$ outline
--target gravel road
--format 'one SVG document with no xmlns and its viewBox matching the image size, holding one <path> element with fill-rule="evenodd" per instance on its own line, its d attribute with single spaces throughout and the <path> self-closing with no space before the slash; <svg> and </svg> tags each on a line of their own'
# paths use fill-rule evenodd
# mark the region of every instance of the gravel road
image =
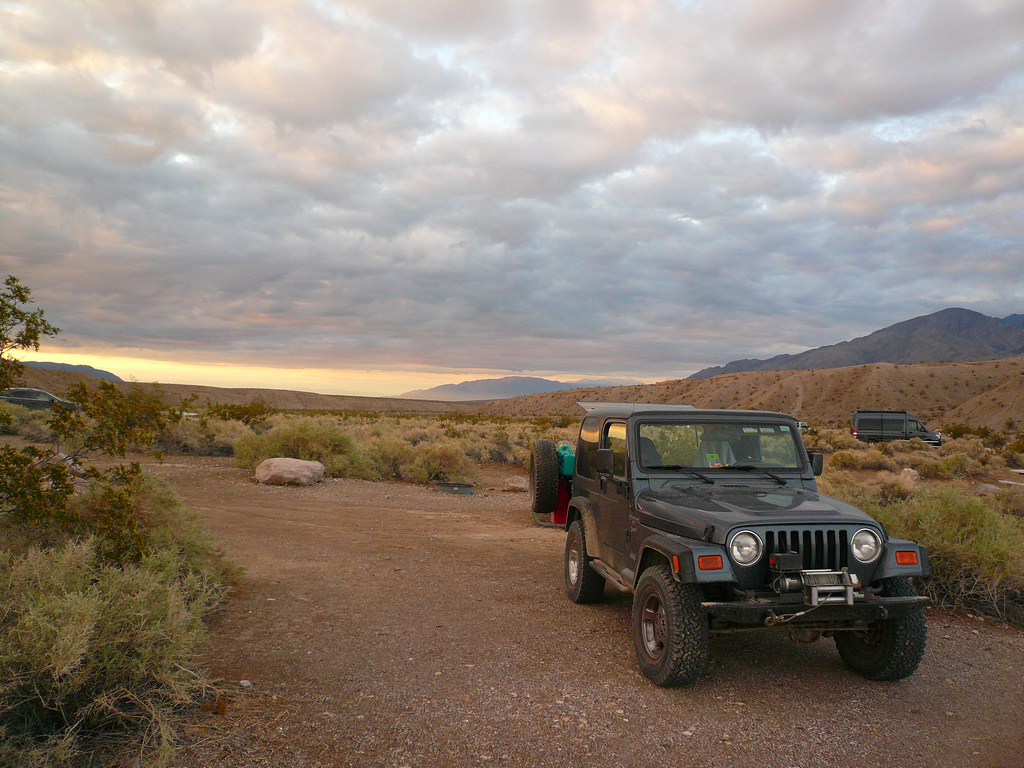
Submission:
<svg viewBox="0 0 1024 768">
<path fill-rule="evenodd" d="M 308 488 L 261 487 L 224 459 L 177 460 L 151 469 L 171 482 L 231 558 L 247 570 L 238 588 L 212 622 L 206 664 L 228 693 L 226 713 L 207 713 L 184 730 L 193 743 L 181 755 L 185 766 L 410 766 L 758 766 L 764 768 L 915 765 L 1024 767 L 1024 632 L 980 620 L 929 609 L 929 649 L 918 674 L 898 684 L 869 683 L 845 669 L 829 639 L 805 646 L 767 632 L 713 637 L 707 674 L 691 689 L 659 689 L 637 670 L 629 632 L 630 597 L 609 589 L 602 605 L 576 606 L 565 597 L 562 584 L 563 532 L 532 526 L 524 494 L 501 493 L 501 475 L 487 476 L 475 496 L 456 496 L 409 485 L 333 480 Z"/>
</svg>

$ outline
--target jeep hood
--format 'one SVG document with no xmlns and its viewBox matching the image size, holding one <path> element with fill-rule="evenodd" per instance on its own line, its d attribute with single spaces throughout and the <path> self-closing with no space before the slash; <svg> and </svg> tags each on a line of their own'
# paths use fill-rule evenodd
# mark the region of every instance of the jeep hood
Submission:
<svg viewBox="0 0 1024 768">
<path fill-rule="evenodd" d="M 637 496 L 637 507 L 646 524 L 691 538 L 704 539 L 709 526 L 714 526 L 714 539 L 722 541 L 729 530 L 739 525 L 846 525 L 877 524 L 870 516 L 851 505 L 809 490 L 759 484 L 738 486 L 720 483 L 715 485 L 671 482 L 659 488 L 643 490 Z"/>
</svg>

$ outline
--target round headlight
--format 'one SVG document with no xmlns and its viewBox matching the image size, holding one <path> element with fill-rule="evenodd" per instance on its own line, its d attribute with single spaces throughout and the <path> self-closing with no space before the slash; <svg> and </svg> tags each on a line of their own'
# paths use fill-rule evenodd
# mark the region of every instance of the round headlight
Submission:
<svg viewBox="0 0 1024 768">
<path fill-rule="evenodd" d="M 730 557 L 736 563 L 744 566 L 751 565 L 759 559 L 763 550 L 762 540 L 754 533 L 747 531 L 743 531 L 734 535 L 730 543 Z"/>
<path fill-rule="evenodd" d="M 851 541 L 851 547 L 854 557 L 859 561 L 865 563 L 870 562 L 879 556 L 881 549 L 881 540 L 877 533 L 869 529 L 861 529 L 854 534 Z"/>
</svg>

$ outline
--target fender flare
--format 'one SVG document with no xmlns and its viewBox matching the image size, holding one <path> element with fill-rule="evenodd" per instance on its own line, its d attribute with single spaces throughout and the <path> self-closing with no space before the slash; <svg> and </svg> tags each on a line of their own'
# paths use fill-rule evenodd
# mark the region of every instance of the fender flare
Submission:
<svg viewBox="0 0 1024 768">
<path fill-rule="evenodd" d="M 583 523 L 585 537 L 587 544 L 588 555 L 595 556 L 597 550 L 592 546 L 592 542 L 598 542 L 597 517 L 597 508 L 595 503 L 587 497 L 575 496 L 570 499 L 564 527 L 566 532 L 575 520 L 580 519 Z"/>
<path fill-rule="evenodd" d="M 632 580 L 635 588 L 644 569 L 645 559 L 652 553 L 658 553 L 667 559 L 676 580 L 685 583 L 716 583 L 737 581 L 723 547 L 719 545 L 656 533 L 643 540 L 640 547 L 637 570 Z M 698 558 L 705 555 L 721 556 L 723 568 L 712 571 L 701 571 L 698 567 Z"/>
</svg>

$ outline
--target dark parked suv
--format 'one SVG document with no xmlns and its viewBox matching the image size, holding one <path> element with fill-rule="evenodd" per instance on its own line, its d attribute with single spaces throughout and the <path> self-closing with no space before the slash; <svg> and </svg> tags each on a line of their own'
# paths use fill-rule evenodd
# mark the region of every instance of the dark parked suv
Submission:
<svg viewBox="0 0 1024 768">
<path fill-rule="evenodd" d="M 550 440 L 534 444 L 530 486 L 535 506 L 559 519 L 564 514 L 566 538 L 564 572 L 567 595 L 576 603 L 596 602 L 608 583 L 633 594 L 632 635 L 642 673 L 659 685 L 691 684 L 704 670 L 710 634 L 743 630 L 785 631 L 802 643 L 832 637 L 846 665 L 873 680 L 896 680 L 913 674 L 926 650 L 925 597 L 918 597 L 910 578 L 929 574 L 928 554 L 915 543 L 890 537 L 881 524 L 853 506 L 817 493 L 815 475 L 821 472 L 822 456 L 805 451 L 796 420 L 780 413 L 695 409 L 684 406 L 580 403 L 588 412 L 582 423 L 573 467 L 557 460 Z"/>
<path fill-rule="evenodd" d="M 45 391 L 31 388 L 9 388 L 0 393 L 0 399 L 8 403 L 25 407 L 34 410 L 41 410 L 52 409 L 56 403 L 68 409 L 76 409 L 77 405 Z"/>
</svg>

